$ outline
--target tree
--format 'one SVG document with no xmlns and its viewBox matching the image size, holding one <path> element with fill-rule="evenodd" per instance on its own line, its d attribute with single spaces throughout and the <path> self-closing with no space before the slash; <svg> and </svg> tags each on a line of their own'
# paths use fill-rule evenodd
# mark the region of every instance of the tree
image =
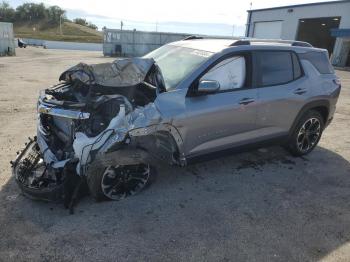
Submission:
<svg viewBox="0 0 350 262">
<path fill-rule="evenodd" d="M 90 22 L 89 22 L 84 18 L 76 18 L 72 21 L 75 23 L 83 26 L 86 26 L 93 29 L 97 30 L 99 28 L 96 25 Z"/>
<path fill-rule="evenodd" d="M 0 21 L 10 22 L 14 21 L 15 17 L 15 10 L 10 6 L 8 2 L 3 1 L 3 2 L 0 3 Z"/>
<path fill-rule="evenodd" d="M 65 13 L 66 11 L 62 9 L 58 6 L 49 6 L 51 7 L 47 8 L 47 17 L 49 21 L 50 22 L 54 24 L 58 24 L 60 21 L 60 19 L 65 19 Z"/>
<path fill-rule="evenodd" d="M 43 3 L 38 4 L 32 3 L 24 3 L 16 8 L 16 19 L 18 19 L 22 21 L 27 21 L 27 20 L 31 21 L 35 21 L 43 19 L 46 17 L 46 9 Z"/>
<path fill-rule="evenodd" d="M 90 28 L 91 28 L 95 30 L 99 29 L 98 28 L 96 25 L 90 22 L 89 22 L 87 26 Z"/>
<path fill-rule="evenodd" d="M 82 18 L 75 18 L 73 21 L 74 23 L 85 26 L 88 26 L 88 21 L 87 23 L 86 19 Z"/>
</svg>

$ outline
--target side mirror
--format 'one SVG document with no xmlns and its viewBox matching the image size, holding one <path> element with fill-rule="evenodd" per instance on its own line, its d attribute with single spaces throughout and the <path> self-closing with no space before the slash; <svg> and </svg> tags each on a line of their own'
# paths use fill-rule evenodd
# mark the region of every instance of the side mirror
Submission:
<svg viewBox="0 0 350 262">
<path fill-rule="evenodd" d="M 202 94 L 207 94 L 214 93 L 220 89 L 220 85 L 218 81 L 212 80 L 201 80 L 198 85 L 197 93 Z"/>
</svg>

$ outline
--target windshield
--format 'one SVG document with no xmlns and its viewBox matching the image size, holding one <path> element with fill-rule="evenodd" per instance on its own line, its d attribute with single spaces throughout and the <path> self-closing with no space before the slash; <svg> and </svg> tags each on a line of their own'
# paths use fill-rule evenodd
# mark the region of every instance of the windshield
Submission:
<svg viewBox="0 0 350 262">
<path fill-rule="evenodd" d="M 168 90 L 176 87 L 179 83 L 182 80 L 192 72 L 196 68 L 202 63 L 208 59 L 213 53 L 205 51 L 188 48 L 177 46 L 170 45 L 166 45 L 159 48 L 144 56 L 146 58 L 153 58 L 157 64 L 160 68 L 163 76 L 166 88 Z"/>
</svg>

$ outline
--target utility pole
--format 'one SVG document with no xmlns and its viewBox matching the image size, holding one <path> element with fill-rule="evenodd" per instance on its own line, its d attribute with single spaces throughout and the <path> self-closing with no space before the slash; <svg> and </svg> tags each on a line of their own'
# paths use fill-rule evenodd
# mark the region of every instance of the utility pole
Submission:
<svg viewBox="0 0 350 262">
<path fill-rule="evenodd" d="M 62 36 L 62 13 L 60 16 L 60 33 Z"/>
<path fill-rule="evenodd" d="M 121 21 L 120 26 L 121 26 L 120 29 L 122 32 L 123 26 L 123 21 Z"/>
</svg>

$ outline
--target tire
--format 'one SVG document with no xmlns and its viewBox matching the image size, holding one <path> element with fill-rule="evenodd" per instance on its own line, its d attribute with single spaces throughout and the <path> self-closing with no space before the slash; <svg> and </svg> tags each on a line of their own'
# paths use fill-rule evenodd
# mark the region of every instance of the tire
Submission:
<svg viewBox="0 0 350 262">
<path fill-rule="evenodd" d="M 286 146 L 286 149 L 294 156 L 302 156 L 307 154 L 311 152 L 317 145 L 321 137 L 324 127 L 324 120 L 322 116 L 319 112 L 314 110 L 310 110 L 304 114 L 298 122 L 290 137 Z"/>
<path fill-rule="evenodd" d="M 63 201 L 64 183 L 58 185 L 50 188 L 38 189 L 34 188 L 30 188 L 24 185 L 20 182 L 17 179 L 16 181 L 21 191 L 26 197 L 31 199 L 34 200 L 48 202 L 53 202 L 57 203 Z"/>
<path fill-rule="evenodd" d="M 66 183 L 66 179 L 63 180 L 62 183 L 51 185 L 48 187 L 32 187 L 27 184 L 25 180 L 19 178 L 21 166 L 25 161 L 32 161 L 33 165 L 30 171 L 30 175 L 38 166 L 37 159 L 41 157 L 39 152 L 39 148 L 36 142 L 34 142 L 35 139 L 29 142 L 25 148 L 21 153 L 20 158 L 16 162 L 15 166 L 13 166 L 13 173 L 15 174 L 15 178 L 16 182 L 24 196 L 34 200 L 39 200 L 47 202 L 60 202 L 63 198 L 63 194 Z"/>
<path fill-rule="evenodd" d="M 149 165 L 142 164 L 138 165 L 130 166 L 116 166 L 114 167 L 110 166 L 108 167 L 97 164 L 92 164 L 89 168 L 87 175 L 87 184 L 91 195 L 97 202 L 109 200 L 113 200 L 117 201 L 138 193 L 153 183 L 156 177 L 156 172 L 155 168 Z M 128 190 L 128 185 L 129 181 L 123 184 L 121 187 L 125 192 L 124 194 L 122 193 L 119 194 L 115 193 L 115 195 L 107 193 L 104 187 L 106 179 L 110 179 L 109 177 L 107 178 L 112 170 L 114 172 L 115 178 L 111 178 L 113 179 L 117 179 L 122 176 L 119 168 L 127 169 L 136 168 L 136 166 L 147 166 L 149 169 L 149 174 L 146 181 L 143 182 L 139 187 L 132 190 Z M 111 190 L 114 190 L 115 184 Z"/>
</svg>

